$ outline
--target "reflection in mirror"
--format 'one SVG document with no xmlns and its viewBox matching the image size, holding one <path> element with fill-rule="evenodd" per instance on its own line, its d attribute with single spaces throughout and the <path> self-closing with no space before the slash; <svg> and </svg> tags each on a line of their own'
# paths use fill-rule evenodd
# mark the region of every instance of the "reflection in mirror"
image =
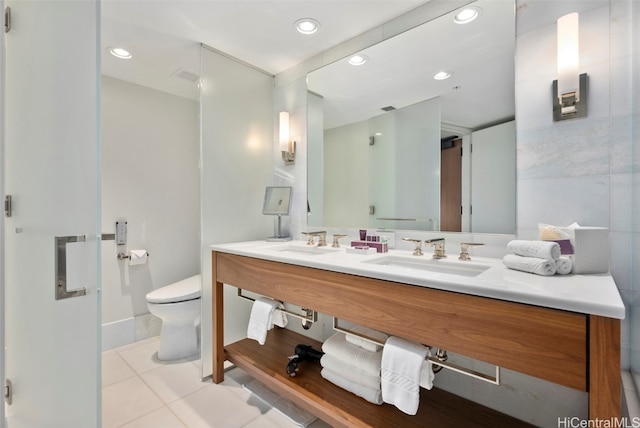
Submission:
<svg viewBox="0 0 640 428">
<path fill-rule="evenodd" d="M 308 169 L 309 225 L 329 227 L 411 229 L 515 234 L 515 135 L 514 78 L 515 14 L 513 2 L 478 0 L 472 4 L 481 11 L 479 17 L 467 25 L 454 24 L 456 10 L 359 52 L 369 59 L 364 65 L 351 66 L 346 58 L 311 72 L 308 76 Z M 440 71 L 449 71 L 452 76 L 444 81 L 432 78 Z"/>
</svg>

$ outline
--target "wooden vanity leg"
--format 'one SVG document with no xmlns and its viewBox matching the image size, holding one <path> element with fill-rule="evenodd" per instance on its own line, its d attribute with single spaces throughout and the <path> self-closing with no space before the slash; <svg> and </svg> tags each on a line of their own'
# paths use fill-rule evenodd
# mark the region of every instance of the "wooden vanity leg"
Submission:
<svg viewBox="0 0 640 428">
<path fill-rule="evenodd" d="M 620 320 L 616 319 L 590 315 L 589 320 L 589 420 L 603 420 L 613 418 L 621 418 L 621 394 L 620 349 Z"/>
<path fill-rule="evenodd" d="M 224 342 L 224 311 L 223 302 L 224 298 L 223 289 L 223 283 L 217 281 L 217 274 L 216 270 L 217 264 L 217 252 L 212 252 L 212 299 L 213 303 L 212 314 L 212 358 L 213 372 L 212 376 L 214 384 L 220 383 L 224 381 L 224 363 L 225 359 Z"/>
</svg>

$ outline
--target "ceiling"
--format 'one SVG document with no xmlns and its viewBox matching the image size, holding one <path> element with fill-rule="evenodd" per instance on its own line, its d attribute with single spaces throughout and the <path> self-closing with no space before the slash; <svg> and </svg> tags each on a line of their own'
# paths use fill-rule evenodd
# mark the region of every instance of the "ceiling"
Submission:
<svg viewBox="0 0 640 428">
<path fill-rule="evenodd" d="M 427 2 L 423 0 L 217 0 L 103 0 L 101 13 L 102 47 L 102 74 L 192 99 L 199 98 L 196 83 L 184 78 L 199 74 L 200 43 L 202 43 L 275 75 L 313 56 L 407 12 Z M 316 34 L 305 36 L 297 33 L 293 26 L 295 21 L 306 16 L 320 21 L 320 29 Z M 119 46 L 131 51 L 133 59 L 119 60 L 105 53 L 108 46 Z"/>
<path fill-rule="evenodd" d="M 200 45 L 204 44 L 274 75 L 429 2 L 421 0 L 103 0 L 101 13 L 102 73 L 123 80 L 195 100 L 199 98 L 197 81 L 200 70 Z M 514 87 L 515 12 L 513 0 L 475 0 L 473 4 L 481 9 L 481 16 L 469 25 L 457 25 L 452 22 L 454 11 L 364 50 L 371 62 L 357 68 L 338 61 L 310 74 L 309 81 L 310 89 L 325 97 L 325 129 L 364 119 L 382 113 L 381 108 L 390 105 L 399 108 L 433 97 L 441 97 L 442 122 L 453 127 L 442 136 L 458 134 L 459 129 L 477 130 L 515 117 Z M 300 35 L 294 28 L 295 21 L 304 17 L 313 18 L 320 22 L 320 30 L 312 35 Z M 121 46 L 130 51 L 134 58 L 127 60 L 117 59 L 106 53 L 107 46 Z M 439 68 L 455 72 L 452 78 L 444 81 L 433 81 L 432 76 Z"/>
<path fill-rule="evenodd" d="M 510 120 L 515 116 L 514 76 L 515 72 L 515 14 L 513 1 L 478 0 L 472 4 L 481 11 L 477 19 L 465 25 L 454 24 L 454 16 L 460 9 L 453 11 L 359 52 L 369 57 L 367 63 L 354 68 L 346 59 L 335 62 L 310 73 L 307 80 L 309 89 L 323 97 L 325 129 L 362 121 L 385 113 L 381 108 L 391 106 L 397 109 L 439 96 L 441 108 L 441 122 L 457 129 L 442 135 L 455 135 L 462 127 L 464 131 L 473 131 Z M 436 73 L 444 70 L 454 73 L 449 79 L 439 81 L 432 78 Z"/>
</svg>

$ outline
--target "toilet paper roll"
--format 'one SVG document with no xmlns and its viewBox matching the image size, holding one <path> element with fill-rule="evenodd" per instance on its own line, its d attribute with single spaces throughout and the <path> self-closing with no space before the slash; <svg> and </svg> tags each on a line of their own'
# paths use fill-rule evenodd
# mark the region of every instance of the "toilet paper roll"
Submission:
<svg viewBox="0 0 640 428">
<path fill-rule="evenodd" d="M 130 250 L 130 265 L 142 265 L 147 263 L 147 259 L 148 255 L 147 251 L 143 249 L 139 249 L 141 250 Z"/>
</svg>

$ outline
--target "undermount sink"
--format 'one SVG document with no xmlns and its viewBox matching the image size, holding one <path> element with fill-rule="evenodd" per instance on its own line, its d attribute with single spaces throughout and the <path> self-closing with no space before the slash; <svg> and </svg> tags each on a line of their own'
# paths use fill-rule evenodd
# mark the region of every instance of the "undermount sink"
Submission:
<svg viewBox="0 0 640 428">
<path fill-rule="evenodd" d="M 328 247 L 307 246 L 295 245 L 288 245 L 283 247 L 275 249 L 275 251 L 280 252 L 292 253 L 310 255 L 321 255 L 337 251 Z"/>
<path fill-rule="evenodd" d="M 490 266 L 482 264 L 465 261 L 442 259 L 435 259 L 418 256 L 410 257 L 403 257 L 390 255 L 370 260 L 364 261 L 364 263 L 368 263 L 387 266 L 404 270 L 408 272 L 423 271 L 428 271 L 436 273 L 441 273 L 458 275 L 472 277 L 476 276 L 487 270 Z"/>
</svg>

